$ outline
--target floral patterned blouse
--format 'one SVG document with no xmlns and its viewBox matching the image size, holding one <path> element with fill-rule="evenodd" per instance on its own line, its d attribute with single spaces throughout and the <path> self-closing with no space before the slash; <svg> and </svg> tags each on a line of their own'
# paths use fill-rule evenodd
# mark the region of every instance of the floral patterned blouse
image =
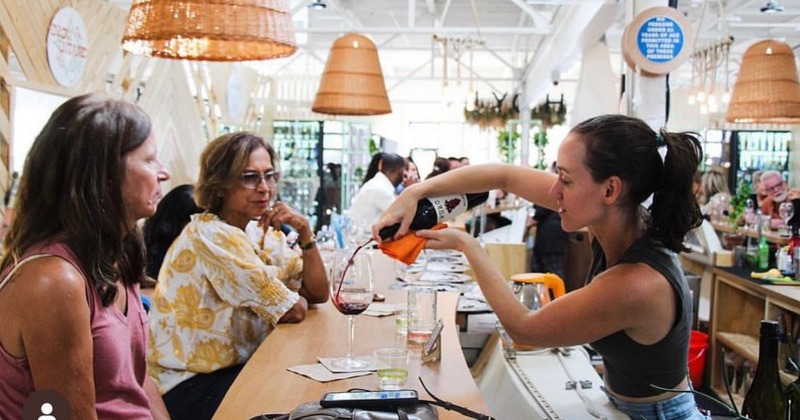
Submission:
<svg viewBox="0 0 800 420">
<path fill-rule="evenodd" d="M 154 301 L 149 314 L 148 374 L 156 380 L 162 394 L 198 373 L 207 373 L 246 362 L 278 321 L 299 299 L 298 291 L 302 283 L 302 254 L 288 246 L 284 233 L 271 229 L 265 234 L 253 224 L 248 225 L 247 233 L 225 222 L 214 214 L 204 213 L 194 216 L 168 250 L 158 277 Z"/>
</svg>

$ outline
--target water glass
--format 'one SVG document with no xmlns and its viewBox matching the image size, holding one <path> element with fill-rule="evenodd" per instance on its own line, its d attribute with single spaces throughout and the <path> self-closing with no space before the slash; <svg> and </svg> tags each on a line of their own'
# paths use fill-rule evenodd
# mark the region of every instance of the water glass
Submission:
<svg viewBox="0 0 800 420">
<path fill-rule="evenodd" d="M 411 352 L 407 349 L 403 348 L 384 348 L 376 350 L 373 354 L 377 365 L 377 374 L 379 381 L 379 389 L 384 390 L 394 390 L 403 389 L 406 383 L 409 371 L 409 364 Z"/>
<path fill-rule="evenodd" d="M 411 284 L 408 288 L 408 312 L 407 319 L 408 341 L 419 343 L 424 343 L 430 336 L 433 330 L 437 320 L 437 288 L 435 284 Z"/>
</svg>

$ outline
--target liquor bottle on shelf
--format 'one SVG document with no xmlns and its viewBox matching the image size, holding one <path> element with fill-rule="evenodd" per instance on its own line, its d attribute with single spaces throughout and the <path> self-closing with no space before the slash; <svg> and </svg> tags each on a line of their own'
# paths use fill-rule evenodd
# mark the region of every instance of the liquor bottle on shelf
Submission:
<svg viewBox="0 0 800 420">
<path fill-rule="evenodd" d="M 478 205 L 483 203 L 488 199 L 489 193 L 487 192 L 451 195 L 424 198 L 418 201 L 416 212 L 410 226 L 411 230 L 428 229 L 440 222 L 451 219 Z M 379 231 L 379 236 L 384 240 L 392 238 L 399 229 L 401 223 L 397 223 L 393 225 L 385 227 Z"/>
<path fill-rule="evenodd" d="M 786 415 L 786 402 L 784 398 L 784 390 L 779 378 L 778 365 L 779 325 L 776 321 L 762 319 L 760 329 L 759 356 L 755 375 L 742 406 L 742 415 L 752 419 L 784 419 Z"/>
<path fill-rule="evenodd" d="M 767 270 L 769 267 L 769 246 L 763 232 L 765 220 L 760 211 L 757 211 L 758 220 L 757 227 L 758 242 L 757 247 L 757 269 L 763 271 Z"/>
<path fill-rule="evenodd" d="M 800 420 L 800 376 L 799 378 L 787 386 L 785 394 L 786 400 L 787 420 Z"/>
</svg>

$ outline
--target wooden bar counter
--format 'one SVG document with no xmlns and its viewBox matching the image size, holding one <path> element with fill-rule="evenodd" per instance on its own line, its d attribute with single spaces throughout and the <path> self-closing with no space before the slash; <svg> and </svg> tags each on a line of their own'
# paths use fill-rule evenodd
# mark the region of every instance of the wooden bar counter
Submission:
<svg viewBox="0 0 800 420">
<path fill-rule="evenodd" d="M 289 367 L 317 362 L 317 357 L 341 357 L 347 353 L 347 319 L 328 302 L 310 309 L 305 320 L 298 324 L 279 324 L 260 346 L 247 363 L 229 390 L 213 419 L 229 420 L 248 419 L 264 413 L 287 413 L 304 402 L 319 400 L 326 391 L 346 391 L 352 388 L 377 389 L 378 380 L 375 374 L 324 383 L 290 372 Z M 490 413 L 472 377 L 461 350 L 455 321 L 458 294 L 438 292 L 438 310 L 445 326 L 442 335 L 442 357 L 439 362 L 421 364 L 418 346 L 414 346 L 407 388 L 417 389 L 421 399 L 430 399 L 417 378 L 421 376 L 427 386 L 437 397 L 485 414 Z M 395 316 L 377 317 L 358 315 L 355 320 L 355 337 L 354 354 L 368 355 L 378 348 L 406 346 L 405 336 L 396 335 Z M 406 292 L 388 290 L 388 286 L 395 281 L 393 262 L 377 251 L 371 251 L 376 291 L 385 294 L 387 303 L 405 302 Z M 460 419 L 464 416 L 439 408 L 440 419 Z"/>
</svg>

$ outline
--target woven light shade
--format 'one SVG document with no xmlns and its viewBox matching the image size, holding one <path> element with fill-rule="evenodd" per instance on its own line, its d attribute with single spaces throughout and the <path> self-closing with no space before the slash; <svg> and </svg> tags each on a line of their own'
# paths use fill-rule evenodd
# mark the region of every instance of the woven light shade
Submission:
<svg viewBox="0 0 800 420">
<path fill-rule="evenodd" d="M 376 47 L 372 41 L 361 35 L 353 33 L 348 33 L 337 39 L 334 43 L 329 54 L 312 110 L 319 113 L 338 115 L 377 115 L 390 113 L 391 111 Z"/>
<path fill-rule="evenodd" d="M 134 0 L 130 9 L 122 43 L 124 49 L 133 53 L 166 58 L 177 58 L 212 61 L 236 61 L 259 60 L 291 56 L 296 50 L 295 33 L 287 0 Z"/>
<path fill-rule="evenodd" d="M 785 43 L 773 40 L 764 40 L 753 45 L 745 52 L 737 79 L 733 89 L 730 103 L 725 118 L 728 122 L 749 123 L 800 124 L 800 84 L 798 80 L 798 73 L 792 48 Z"/>
</svg>

